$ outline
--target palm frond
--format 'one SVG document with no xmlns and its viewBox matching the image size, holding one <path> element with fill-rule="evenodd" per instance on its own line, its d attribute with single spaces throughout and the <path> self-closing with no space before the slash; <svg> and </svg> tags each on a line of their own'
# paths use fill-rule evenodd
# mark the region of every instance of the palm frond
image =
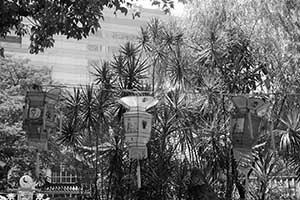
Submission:
<svg viewBox="0 0 300 200">
<path fill-rule="evenodd" d="M 285 116 L 280 118 L 280 120 L 281 124 L 280 129 L 273 131 L 276 133 L 280 136 L 280 150 L 288 154 L 293 154 L 298 151 L 298 150 L 300 146 L 300 110 L 298 109 L 293 109 L 295 110 L 288 111 Z"/>
<path fill-rule="evenodd" d="M 101 66 L 96 66 L 94 67 L 95 71 L 93 74 L 95 77 L 95 84 L 97 84 L 104 85 L 102 86 L 106 89 L 110 89 L 114 88 L 115 78 L 114 74 L 110 66 L 110 62 L 106 61 L 104 62 L 103 62 Z"/>
<path fill-rule="evenodd" d="M 84 88 L 82 88 L 81 103 L 82 110 L 81 114 L 84 127 L 89 129 L 95 127 L 97 123 L 97 113 L 95 112 L 97 109 L 96 105 L 97 107 L 95 96 L 95 91 L 93 83 L 92 85 L 88 85 Z"/>
<path fill-rule="evenodd" d="M 83 137 L 81 133 L 80 132 L 80 128 L 76 122 L 74 123 L 75 122 L 71 120 L 68 122 L 63 124 L 62 130 L 60 134 L 58 136 L 56 140 L 59 144 L 64 145 L 64 146 L 73 148 L 79 146 L 81 146 L 83 141 Z"/>
<path fill-rule="evenodd" d="M 151 45 L 150 41 L 151 43 L 151 38 L 150 34 L 148 30 L 143 28 L 144 27 L 141 27 L 140 32 L 140 36 L 138 37 L 138 41 L 139 47 L 140 47 L 147 52 L 150 52 L 152 49 Z"/>
<path fill-rule="evenodd" d="M 73 93 L 67 91 L 66 101 L 65 102 L 66 112 L 65 112 L 68 117 L 70 117 L 74 119 L 80 116 L 81 108 L 81 104 L 80 106 L 81 100 L 81 92 L 78 88 L 73 90 Z"/>
</svg>

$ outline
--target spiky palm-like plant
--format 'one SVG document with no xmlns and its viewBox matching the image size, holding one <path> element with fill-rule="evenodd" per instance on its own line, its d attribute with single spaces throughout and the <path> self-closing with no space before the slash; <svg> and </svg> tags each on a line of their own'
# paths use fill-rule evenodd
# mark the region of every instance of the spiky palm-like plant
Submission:
<svg viewBox="0 0 300 200">
<path fill-rule="evenodd" d="M 147 71 L 149 68 L 148 64 L 146 59 L 142 58 L 139 48 L 132 43 L 128 42 L 123 46 L 121 46 L 121 49 L 118 55 L 115 55 L 113 61 L 111 62 L 111 66 L 115 72 L 116 74 L 117 79 L 118 89 L 123 90 L 134 90 L 132 89 L 139 90 L 142 86 L 142 80 L 145 80 L 148 76 Z"/>
<path fill-rule="evenodd" d="M 252 167 L 253 171 L 250 177 L 248 188 L 249 192 L 249 195 L 256 200 L 263 200 L 272 199 L 272 193 L 275 188 L 271 188 L 273 187 L 277 187 L 277 185 L 273 186 L 270 182 L 284 170 L 282 161 L 275 153 L 271 152 L 255 152 L 254 157 L 255 162 L 253 166 Z"/>
<path fill-rule="evenodd" d="M 66 97 L 65 100 L 65 106 L 62 108 L 66 116 L 65 117 L 61 116 L 59 117 L 63 118 L 59 120 L 63 120 L 62 129 L 58 136 L 57 137 L 57 141 L 58 143 L 66 146 L 66 147 L 70 147 L 74 148 L 81 145 L 83 140 L 83 136 L 81 130 L 81 121 L 80 117 L 81 111 L 81 93 L 79 89 L 74 89 L 73 93 L 69 92 L 68 92 Z"/>
<path fill-rule="evenodd" d="M 296 174 L 299 180 L 300 178 L 300 159 L 299 155 L 300 149 L 300 112 L 299 108 L 287 108 L 287 110 L 283 112 L 284 114 L 279 119 L 279 124 L 276 130 L 273 131 L 276 139 L 279 141 L 279 152 L 282 157 L 282 159 L 286 161 L 289 168 L 295 171 L 291 174 Z"/>
<path fill-rule="evenodd" d="M 289 111 L 288 111 L 285 116 L 280 118 L 281 126 L 280 124 L 280 129 L 275 130 L 274 133 L 280 137 L 280 146 L 279 146 L 281 151 L 289 155 L 291 155 L 295 153 L 299 150 L 300 144 L 300 110 L 298 109 L 294 109 Z"/>
</svg>

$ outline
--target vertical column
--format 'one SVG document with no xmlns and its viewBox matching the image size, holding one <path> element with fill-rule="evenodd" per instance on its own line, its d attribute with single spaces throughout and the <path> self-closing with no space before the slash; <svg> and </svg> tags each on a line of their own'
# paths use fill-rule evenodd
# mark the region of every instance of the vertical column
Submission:
<svg viewBox="0 0 300 200">
<path fill-rule="evenodd" d="M 36 175 L 37 179 L 39 179 L 40 169 L 40 153 L 38 149 L 37 148 L 36 159 Z"/>
</svg>

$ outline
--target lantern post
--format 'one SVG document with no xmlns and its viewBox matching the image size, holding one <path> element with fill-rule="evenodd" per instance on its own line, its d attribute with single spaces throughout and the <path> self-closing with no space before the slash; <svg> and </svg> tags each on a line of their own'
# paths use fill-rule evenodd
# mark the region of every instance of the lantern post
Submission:
<svg viewBox="0 0 300 200">
<path fill-rule="evenodd" d="M 31 90 L 27 91 L 25 99 L 25 104 L 23 116 L 24 120 L 23 121 L 23 128 L 27 134 L 28 144 L 36 148 L 37 148 L 36 161 L 36 173 L 38 179 L 39 177 L 40 169 L 40 150 L 48 150 L 48 134 L 56 132 L 55 111 L 55 106 L 59 100 L 61 89 L 53 89 L 47 92 L 42 90 L 40 86 L 34 86 Z"/>
<path fill-rule="evenodd" d="M 238 151 L 243 152 L 251 151 L 252 147 L 259 135 L 260 130 L 262 122 L 262 118 L 264 115 L 270 104 L 261 98 L 254 97 L 250 97 L 239 95 L 241 96 L 233 96 L 231 99 L 235 107 L 235 111 L 231 115 L 231 132 L 233 148 Z"/>
<path fill-rule="evenodd" d="M 258 138 L 263 126 L 262 120 L 263 116 L 265 116 L 270 104 L 269 102 L 262 98 L 243 96 L 245 95 L 231 96 L 231 100 L 235 107 L 234 113 L 231 113 L 231 135 L 234 155 L 235 159 L 240 160 L 248 160 L 252 150 L 252 147 Z M 240 170 L 244 173 L 245 177 L 245 189 L 246 189 L 245 193 L 247 196 L 248 190 L 248 178 L 247 173 L 250 167 L 239 166 Z"/>
<path fill-rule="evenodd" d="M 147 148 L 146 144 L 147 144 L 149 140 L 151 135 L 152 121 L 152 115 L 146 112 L 146 110 L 156 105 L 159 102 L 151 96 L 128 96 L 121 99 L 118 101 L 130 111 L 124 113 L 125 142 L 127 143 L 129 151 L 129 159 L 137 159 L 137 178 L 138 188 L 142 187 L 141 186 L 140 164 L 139 160 L 147 158 Z"/>
</svg>

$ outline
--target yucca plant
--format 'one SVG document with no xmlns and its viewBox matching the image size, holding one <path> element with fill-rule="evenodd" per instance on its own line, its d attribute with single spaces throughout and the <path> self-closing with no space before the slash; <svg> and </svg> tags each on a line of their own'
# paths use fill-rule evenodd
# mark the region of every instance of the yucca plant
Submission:
<svg viewBox="0 0 300 200">
<path fill-rule="evenodd" d="M 111 67 L 112 67 L 116 74 L 118 87 L 121 90 L 134 90 L 132 89 L 139 90 L 142 86 L 142 81 L 146 79 L 148 74 L 147 75 L 147 71 L 149 68 L 148 64 L 146 59 L 142 58 L 139 48 L 132 43 L 128 42 L 122 46 L 118 55 L 114 55 L 114 59 L 111 63 Z"/>
<path fill-rule="evenodd" d="M 76 148 L 74 147 L 79 146 L 82 144 L 83 136 L 81 129 L 81 104 L 81 91 L 78 89 L 74 89 L 72 93 L 71 92 L 67 92 L 67 94 L 65 98 L 65 104 L 61 109 L 63 110 L 65 117 L 64 116 L 60 116 L 63 123 L 61 129 L 56 139 L 58 143 L 67 147 Z"/>
<path fill-rule="evenodd" d="M 279 149 L 282 153 L 287 155 L 291 155 L 297 152 L 298 152 L 300 145 L 300 110 L 298 109 L 290 109 L 292 110 L 287 110 L 283 116 L 279 118 L 280 122 L 278 129 L 274 130 L 275 137 L 276 136 L 280 138 Z"/>
<path fill-rule="evenodd" d="M 256 200 L 270 200 L 274 198 L 272 193 L 275 188 L 279 186 L 275 185 L 272 185 L 271 182 L 276 176 L 280 175 L 280 173 L 284 171 L 284 165 L 281 159 L 275 153 L 266 151 L 268 152 L 261 153 L 263 152 L 255 152 L 254 155 L 255 164 L 252 167 L 253 171 L 249 178 L 249 186 L 248 184 L 249 197 L 250 197 Z"/>
<path fill-rule="evenodd" d="M 275 136 L 275 138 L 280 142 L 276 142 L 279 144 L 279 152 L 282 157 L 282 158 L 287 164 L 289 169 L 294 171 L 289 173 L 292 175 L 297 175 L 299 181 L 300 177 L 300 159 L 299 155 L 300 149 L 300 112 L 299 108 L 295 108 L 291 107 L 293 108 L 286 108 L 286 112 L 284 110 L 282 115 L 279 119 L 279 121 L 277 129 L 273 131 Z"/>
<path fill-rule="evenodd" d="M 152 133 L 150 141 L 148 145 L 148 160 L 144 164 L 143 171 L 142 169 L 143 174 L 145 191 L 144 198 L 151 199 L 172 199 L 172 173 L 174 165 L 173 160 L 176 153 L 176 148 L 174 144 L 172 144 L 172 136 L 176 134 L 178 127 L 179 120 L 176 116 L 176 113 L 172 112 L 167 106 L 161 105 L 155 114 L 155 122 L 154 129 Z"/>
<path fill-rule="evenodd" d="M 101 65 L 97 65 L 93 66 L 95 71 L 95 72 L 91 73 L 93 74 L 95 78 L 94 79 L 95 84 L 98 85 L 102 86 L 104 90 L 105 89 L 108 90 L 115 89 L 115 86 L 116 76 L 111 68 L 111 63 L 107 61 L 104 61 Z"/>
<path fill-rule="evenodd" d="M 189 70 L 190 65 L 188 55 L 187 55 L 183 40 L 183 32 L 179 24 L 175 23 L 175 20 L 171 23 L 164 23 L 157 19 L 152 19 L 147 25 L 146 29 L 142 29 L 140 39 L 138 44 L 149 59 L 148 61 L 151 67 L 152 75 L 152 81 L 153 91 L 158 89 L 162 90 L 176 87 L 187 90 L 190 84 L 189 74 Z"/>
</svg>

